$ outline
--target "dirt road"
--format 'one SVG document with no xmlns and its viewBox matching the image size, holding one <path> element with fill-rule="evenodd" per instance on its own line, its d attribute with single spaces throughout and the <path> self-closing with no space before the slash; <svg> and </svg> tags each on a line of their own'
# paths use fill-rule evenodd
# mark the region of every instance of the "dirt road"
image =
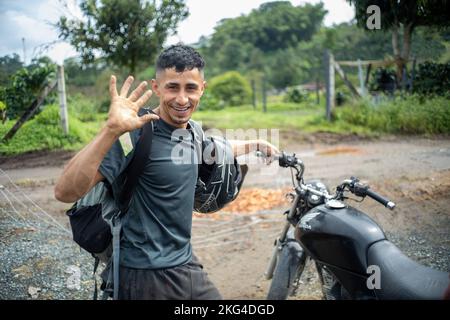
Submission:
<svg viewBox="0 0 450 320">
<path fill-rule="evenodd" d="M 449 272 L 450 265 L 450 139 L 403 138 L 394 137 L 375 141 L 350 140 L 346 142 L 322 143 L 313 141 L 287 145 L 284 149 L 289 152 L 294 152 L 304 161 L 306 169 L 305 178 L 319 178 L 332 188 L 345 177 L 356 176 L 370 183 L 371 187 L 396 202 L 397 209 L 391 212 L 369 199 L 361 203 L 350 203 L 368 213 L 386 232 L 387 236 L 409 256 L 419 262 Z M 64 213 L 68 206 L 53 199 L 53 185 L 65 162 L 71 157 L 70 153 L 59 152 L 48 154 L 44 153 L 0 160 L 0 232 L 0 299 L 90 299 L 93 290 L 92 271 L 92 259 L 86 254 L 80 252 L 63 229 L 68 227 Z M 217 215 L 195 215 L 192 236 L 194 250 L 225 299 L 264 299 L 269 283 L 264 278 L 264 272 L 272 251 L 272 244 L 283 223 L 282 213 L 289 205 L 282 197 L 291 185 L 290 172 L 274 163 L 270 166 L 258 165 L 251 166 L 244 188 L 236 201 Z M 311 264 L 307 266 L 297 293 L 292 299 L 321 299 L 319 282 Z M 81 280 L 79 286 L 70 284 L 70 280 L 79 275 Z"/>
</svg>

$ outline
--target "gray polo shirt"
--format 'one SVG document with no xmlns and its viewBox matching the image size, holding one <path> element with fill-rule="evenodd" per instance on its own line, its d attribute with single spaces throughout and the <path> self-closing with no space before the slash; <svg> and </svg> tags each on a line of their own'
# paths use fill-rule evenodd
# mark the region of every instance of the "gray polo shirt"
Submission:
<svg viewBox="0 0 450 320">
<path fill-rule="evenodd" d="M 166 268 L 183 264 L 191 261 L 192 251 L 190 240 L 191 236 L 192 217 L 195 189 L 198 173 L 198 157 L 193 139 L 194 130 L 188 125 L 188 129 L 177 129 L 160 119 L 154 122 L 154 131 L 150 155 L 144 170 L 139 179 L 132 196 L 129 210 L 122 220 L 123 228 L 122 232 L 120 261 L 122 266 L 139 269 L 153 269 Z M 101 163 L 99 170 L 108 181 L 112 182 L 130 158 L 133 151 L 126 157 L 113 147 Z"/>
</svg>

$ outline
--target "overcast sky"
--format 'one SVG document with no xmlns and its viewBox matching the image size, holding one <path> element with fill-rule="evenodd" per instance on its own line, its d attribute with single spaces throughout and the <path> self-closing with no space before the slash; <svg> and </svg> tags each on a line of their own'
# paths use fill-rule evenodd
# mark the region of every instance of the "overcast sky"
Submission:
<svg viewBox="0 0 450 320">
<path fill-rule="evenodd" d="M 58 40 L 57 32 L 51 24 L 57 22 L 59 17 L 68 10 L 63 10 L 62 3 L 67 3 L 70 11 L 75 16 L 81 17 L 81 12 L 76 4 L 76 0 L 0 0 L 0 56 L 17 53 L 23 58 L 24 54 L 22 38 L 25 38 L 25 52 L 27 64 L 33 56 L 39 55 L 47 44 Z M 218 21 L 224 18 L 232 18 L 244 14 L 248 14 L 251 10 L 268 1 L 260 0 L 187 0 L 186 3 L 189 8 L 190 16 L 179 25 L 176 35 L 169 38 L 166 44 L 176 43 L 181 41 L 187 44 L 196 42 L 203 35 L 210 35 Z M 329 26 L 335 23 L 350 21 L 354 16 L 354 11 L 345 0 L 325 0 L 324 4 L 328 13 L 325 19 L 325 25 Z M 48 50 L 43 52 L 59 63 L 69 57 L 77 55 L 74 49 L 67 43 L 59 43 L 54 45 Z M 305 3 L 318 3 L 320 0 L 291 0 L 292 5 L 297 5 Z"/>
</svg>

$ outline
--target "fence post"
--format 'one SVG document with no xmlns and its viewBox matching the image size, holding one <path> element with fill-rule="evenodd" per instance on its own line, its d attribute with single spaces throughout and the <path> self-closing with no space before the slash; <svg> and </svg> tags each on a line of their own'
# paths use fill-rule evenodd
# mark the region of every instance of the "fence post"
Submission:
<svg viewBox="0 0 450 320">
<path fill-rule="evenodd" d="M 370 62 L 367 67 L 366 73 L 365 82 L 364 84 L 367 89 L 368 87 L 368 86 L 370 75 L 371 70 L 372 66 L 372 65 Z"/>
<path fill-rule="evenodd" d="M 358 59 L 358 74 L 360 85 L 360 94 L 361 96 L 365 96 L 365 88 L 364 77 L 362 63 L 360 59 Z"/>
<path fill-rule="evenodd" d="M 361 97 L 360 93 L 359 93 L 353 85 L 348 79 L 346 76 L 345 72 L 343 70 L 340 66 L 339 63 L 333 60 L 334 64 L 335 70 L 342 79 L 343 80 L 345 85 L 349 88 L 352 94 L 357 97 Z"/>
<path fill-rule="evenodd" d="M 402 72 L 402 76 L 401 83 L 402 91 L 406 91 L 407 81 L 407 68 L 406 64 L 404 65 L 403 66 Z"/>
<path fill-rule="evenodd" d="M 413 87 L 415 75 L 416 69 L 416 57 L 414 57 L 413 62 L 412 68 L 411 70 L 410 87 L 410 92 L 414 91 L 413 90 Z"/>
<path fill-rule="evenodd" d="M 256 109 L 256 93 L 255 80 L 253 79 L 251 80 L 252 96 L 252 100 L 253 108 Z"/>
<path fill-rule="evenodd" d="M 63 65 L 58 65 L 57 77 L 58 91 L 60 106 L 60 115 L 61 123 L 64 134 L 68 134 L 69 130 L 68 116 L 67 107 L 66 95 L 65 88 L 64 69 Z"/>
<path fill-rule="evenodd" d="M 328 121 L 331 121 L 331 112 L 334 108 L 335 102 L 335 87 L 334 58 L 332 54 L 329 50 L 326 50 L 324 57 L 326 88 L 326 116 Z"/>
<path fill-rule="evenodd" d="M 316 77 L 316 86 L 315 90 L 316 94 L 316 104 L 319 105 L 320 103 L 319 87 L 319 79 L 320 78 Z"/>
<path fill-rule="evenodd" d="M 263 112 L 266 112 L 267 110 L 267 104 L 266 87 L 266 77 L 264 76 L 262 80 L 262 90 L 263 98 L 262 96 L 263 102 Z"/>
</svg>

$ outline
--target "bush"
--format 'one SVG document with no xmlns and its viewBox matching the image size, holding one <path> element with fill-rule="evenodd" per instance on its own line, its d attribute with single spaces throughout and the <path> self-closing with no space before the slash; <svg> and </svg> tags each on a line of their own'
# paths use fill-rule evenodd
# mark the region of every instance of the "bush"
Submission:
<svg viewBox="0 0 450 320">
<path fill-rule="evenodd" d="M 231 71 L 218 76 L 211 79 L 209 84 L 208 89 L 212 96 L 227 105 L 234 106 L 250 103 L 251 97 L 251 88 L 249 84 L 245 78 L 239 73 L 235 71 Z"/>
<path fill-rule="evenodd" d="M 223 109 L 224 107 L 224 102 L 218 99 L 212 94 L 207 90 L 206 90 L 203 95 L 200 101 L 200 103 L 198 109 L 201 110 L 216 110 Z"/>
<path fill-rule="evenodd" d="M 421 94 L 449 95 L 450 81 L 450 63 L 443 64 L 428 62 L 424 62 L 418 66 L 418 70 L 413 83 L 413 88 L 414 92 Z"/>
<path fill-rule="evenodd" d="M 339 119 L 355 125 L 364 126 L 374 131 L 393 133 L 418 134 L 450 134 L 450 114 L 449 99 L 442 97 L 437 97 L 427 98 L 417 95 L 410 95 L 405 97 L 396 97 L 393 99 L 382 102 L 376 106 L 371 105 L 369 102 L 361 100 L 356 104 L 343 108 L 338 115 Z"/>
<path fill-rule="evenodd" d="M 50 77 L 54 76 L 55 70 L 56 70 L 55 65 L 44 59 L 36 61 L 28 67 L 19 69 L 11 78 L 11 80 L 8 86 L 0 90 L 0 100 L 4 101 L 8 107 L 7 110 L 7 114 L 9 118 L 15 118 L 21 115 L 31 104 L 40 92 L 48 83 Z M 53 100 L 56 93 L 54 93 L 46 98 L 46 103 L 51 103 Z"/>
<path fill-rule="evenodd" d="M 7 118 L 6 113 L 7 107 L 6 109 L 6 104 L 2 101 L 0 101 L 0 119 L 2 122 L 3 123 L 5 122 Z"/>
<path fill-rule="evenodd" d="M 308 93 L 303 90 L 301 90 L 297 88 L 289 88 L 283 100 L 285 102 L 300 103 L 306 101 L 308 98 Z"/>
<path fill-rule="evenodd" d="M 100 123 L 93 123 L 85 124 L 72 115 L 69 118 L 69 134 L 65 135 L 62 130 L 60 123 L 59 110 L 59 105 L 50 105 L 45 107 L 42 112 L 24 124 L 14 137 L 5 143 L 0 143 L 0 154 L 7 155 L 11 155 L 34 151 L 44 150 L 63 149 L 76 150 L 92 139 L 99 130 Z M 16 121 L 10 120 L 4 125 L 0 127 L 0 139 L 9 131 Z"/>
<path fill-rule="evenodd" d="M 382 68 L 378 68 L 374 73 L 372 79 L 369 84 L 370 90 L 374 91 L 378 91 L 390 93 L 393 93 L 396 88 L 396 75 L 395 70 L 391 69 Z"/>
<path fill-rule="evenodd" d="M 337 91 L 336 93 L 335 100 L 337 106 L 342 106 L 347 100 L 347 98 L 345 94 L 341 91 Z"/>
</svg>

